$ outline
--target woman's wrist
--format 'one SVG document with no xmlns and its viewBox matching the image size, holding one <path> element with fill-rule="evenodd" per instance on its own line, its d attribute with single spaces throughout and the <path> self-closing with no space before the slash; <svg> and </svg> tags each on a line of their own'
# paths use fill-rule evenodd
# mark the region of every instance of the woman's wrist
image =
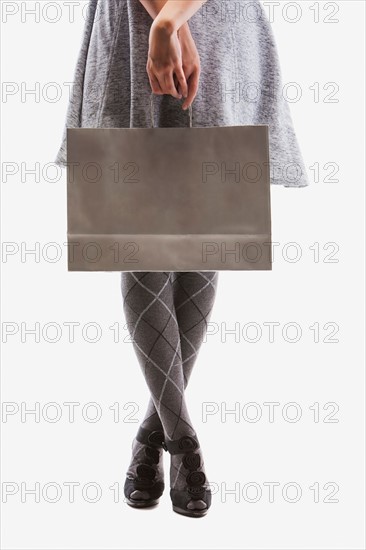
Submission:
<svg viewBox="0 0 366 550">
<path fill-rule="evenodd" d="M 158 31 L 167 35 L 171 35 L 178 31 L 178 29 L 173 21 L 169 19 L 164 18 L 160 18 L 158 14 L 157 16 L 152 23 L 152 27 L 153 27 Z"/>
<path fill-rule="evenodd" d="M 160 20 L 156 18 L 152 24 L 157 31 L 169 36 L 176 32 L 178 36 L 186 36 L 190 33 L 190 29 L 187 21 L 179 29 L 170 21 L 164 19 Z"/>
<path fill-rule="evenodd" d="M 190 28 L 188 22 L 185 22 L 177 31 L 178 37 L 180 36 L 184 37 L 183 36 L 190 32 Z"/>
</svg>

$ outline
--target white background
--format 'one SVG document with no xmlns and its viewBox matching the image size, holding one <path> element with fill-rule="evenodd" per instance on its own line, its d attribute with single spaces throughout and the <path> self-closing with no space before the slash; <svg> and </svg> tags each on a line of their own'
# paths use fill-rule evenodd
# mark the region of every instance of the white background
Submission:
<svg viewBox="0 0 366 550">
<path fill-rule="evenodd" d="M 203 345 L 187 391 L 188 404 L 204 451 L 207 476 L 217 489 L 207 517 L 197 520 L 177 515 L 171 509 L 168 474 L 166 490 L 157 508 L 143 511 L 130 508 L 123 500 L 124 475 L 130 459 L 131 443 L 147 404 L 148 392 L 124 324 L 119 273 L 68 273 L 65 251 L 66 231 L 66 174 L 56 167 L 37 178 L 25 171 L 52 162 L 60 143 L 67 102 L 84 23 L 79 4 L 73 24 L 68 21 L 66 9 L 58 23 L 21 16 L 21 6 L 33 7 L 35 2 L 3 2 L 2 39 L 4 48 L 2 77 L 13 93 L 3 96 L 2 115 L 3 133 L 2 242 L 14 243 L 15 253 L 2 259 L 2 399 L 11 415 L 2 416 L 2 547 L 8 549 L 348 549 L 364 549 L 364 289 L 364 45 L 364 1 L 300 2 L 302 16 L 297 23 L 287 22 L 281 9 L 290 3 L 280 1 L 273 24 L 284 81 L 300 84 L 303 96 L 291 106 L 292 118 L 312 184 L 307 189 L 271 188 L 273 242 L 277 242 L 272 272 L 221 272 L 209 336 Z M 44 248 L 52 241 L 63 248 L 62 257 L 56 262 L 19 253 L 15 247 Z M 90 344 L 81 335 L 86 324 L 97 323 L 102 331 L 99 341 Z M 41 333 L 38 343 L 32 335 L 22 336 L 22 322 L 28 329 L 39 323 Z M 50 81 L 58 84 L 61 97 L 54 101 L 44 91 Z M 32 414 L 21 417 L 21 406 L 33 409 L 38 402 L 41 412 L 38 423 Z M 41 334 L 47 323 L 59 324 L 59 340 L 51 344 L 56 331 Z M 96 401 L 103 415 L 99 422 L 89 422 L 96 411 L 84 405 Z M 77 322 L 75 342 L 70 344 L 66 322 Z M 301 331 L 298 342 L 292 342 L 294 328 L 285 333 L 287 323 L 296 323 Z M 69 422 L 66 402 L 77 402 L 74 422 Z M 51 422 L 56 410 L 44 406 L 53 401 L 60 405 L 61 419 Z M 87 483 L 97 484 L 102 495 L 94 504 L 95 490 L 85 491 Z M 40 502 L 24 491 L 40 484 Z M 278 322 L 273 343 L 269 338 L 267 322 Z M 4 177 L 4 163 L 14 163 L 15 174 Z M 215 413 L 203 418 L 204 403 L 214 404 Z M 78 482 L 72 504 L 66 483 Z M 268 402 L 276 402 L 274 421 L 270 423 Z M 299 261 L 290 261 L 296 250 L 287 243 L 298 243 Z M 6 19 L 4 5 L 20 10 Z M 339 166 L 331 182 L 325 179 L 333 173 L 327 162 Z M 267 484 L 277 482 L 272 503 Z M 119 326 L 120 338 L 116 343 L 111 326 Z M 285 405 L 296 402 L 298 422 L 291 422 L 296 410 Z M 248 403 L 256 403 L 258 422 L 249 422 L 256 412 Z M 110 408 L 119 403 L 119 422 Z M 38 97 L 23 92 L 39 86 Z M 225 409 L 237 409 L 239 416 L 225 413 Z M 256 325 L 260 332 L 258 342 L 253 342 Z M 224 332 L 237 326 L 238 336 Z M 319 180 L 314 179 L 315 165 L 319 165 Z M 314 22 L 314 6 L 319 12 L 319 22 Z M 165 472 L 169 472 L 168 457 L 165 453 Z M 56 492 L 48 483 L 60 487 L 55 503 Z M 339 22 L 325 23 L 326 15 Z M 319 422 L 313 414 L 319 406 Z M 224 494 L 236 487 L 237 494 Z M 245 333 L 248 323 L 256 324 Z M 328 102 L 335 85 L 337 91 Z"/>
</svg>

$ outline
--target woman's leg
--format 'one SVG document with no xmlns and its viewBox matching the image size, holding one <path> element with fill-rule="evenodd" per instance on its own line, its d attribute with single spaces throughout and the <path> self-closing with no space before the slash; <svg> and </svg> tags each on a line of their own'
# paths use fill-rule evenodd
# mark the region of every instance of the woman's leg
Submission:
<svg viewBox="0 0 366 550">
<path fill-rule="evenodd" d="M 173 286 L 173 296 L 176 314 L 178 322 L 181 341 L 181 347 L 183 363 L 183 370 L 185 386 L 187 386 L 192 370 L 197 358 L 202 342 L 207 331 L 207 324 L 210 319 L 215 300 L 218 281 L 218 272 L 175 272 L 172 274 Z"/>
<path fill-rule="evenodd" d="M 216 296 L 218 280 L 218 272 L 172 272 L 171 276 L 173 291 L 173 298 L 179 330 L 181 342 L 182 361 L 184 381 L 184 387 L 186 388 L 198 355 L 203 340 L 207 330 L 207 324 L 210 318 Z M 156 411 L 153 400 L 150 398 L 145 416 L 141 423 L 141 426 L 150 430 L 161 430 L 163 429 L 159 416 Z"/>
<path fill-rule="evenodd" d="M 151 272 L 122 272 L 122 292 L 124 300 L 124 310 L 135 349 L 151 393 L 151 397 L 155 410 L 150 406 L 144 420 L 144 425 L 159 430 L 159 418 L 167 439 L 176 440 L 183 436 L 195 435 L 188 413 L 184 397 L 184 389 L 189 377 L 204 334 L 207 319 L 211 311 L 216 289 L 217 274 L 213 272 L 187 272 L 183 273 Z M 184 488 L 186 481 L 181 462 L 181 455 L 172 455 L 171 487 L 178 489 Z M 133 472 L 133 466 L 138 463 L 139 445 L 135 442 L 133 450 L 134 457 L 130 467 Z M 185 359 L 182 358 L 182 349 L 185 349 Z M 200 506 L 200 501 L 195 501 L 196 507 Z M 201 469 L 203 472 L 203 459 L 201 459 Z M 182 370 L 184 360 L 186 371 Z"/>
</svg>

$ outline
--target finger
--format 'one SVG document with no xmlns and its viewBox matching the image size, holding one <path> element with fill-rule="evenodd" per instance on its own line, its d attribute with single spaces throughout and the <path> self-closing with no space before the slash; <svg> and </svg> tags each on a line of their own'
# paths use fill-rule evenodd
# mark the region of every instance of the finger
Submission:
<svg viewBox="0 0 366 550">
<path fill-rule="evenodd" d="M 153 75 L 152 73 L 150 82 L 152 89 L 153 92 L 159 95 L 163 95 L 164 94 L 163 90 L 162 90 L 158 80 L 155 76 L 154 73 Z"/>
<path fill-rule="evenodd" d="M 159 87 L 160 91 L 161 89 L 161 94 L 167 94 L 167 93 L 164 75 L 160 74 L 156 72 L 153 76 L 154 81 L 156 82 Z"/>
<path fill-rule="evenodd" d="M 180 68 L 176 70 L 176 77 L 180 86 L 181 92 L 184 97 L 187 97 L 188 93 L 188 87 L 185 75 L 182 68 Z"/>
<path fill-rule="evenodd" d="M 173 80 L 173 73 L 172 71 L 164 74 L 164 81 L 165 87 L 163 88 L 167 91 L 165 93 L 169 94 L 178 99 L 179 99 L 181 98 L 181 94 L 179 94 Z"/>
<path fill-rule="evenodd" d="M 173 77 L 174 79 L 174 84 L 176 88 L 177 89 L 179 94 L 183 94 L 182 93 L 181 85 L 179 83 L 178 78 L 177 80 L 175 73 Z"/>
<path fill-rule="evenodd" d="M 161 95 L 163 94 L 160 84 L 158 80 L 152 71 L 149 62 L 146 65 L 146 70 L 149 80 L 152 92 L 156 94 Z"/>
<path fill-rule="evenodd" d="M 197 94 L 199 85 L 200 69 L 199 71 L 199 68 L 193 71 L 188 80 L 188 93 L 187 97 L 183 103 L 181 107 L 185 110 L 189 107 L 190 107 L 193 102 L 193 101 Z"/>
</svg>

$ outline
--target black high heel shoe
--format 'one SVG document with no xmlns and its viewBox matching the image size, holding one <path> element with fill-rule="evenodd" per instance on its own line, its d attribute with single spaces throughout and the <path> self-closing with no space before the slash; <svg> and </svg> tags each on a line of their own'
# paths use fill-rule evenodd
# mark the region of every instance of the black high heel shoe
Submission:
<svg viewBox="0 0 366 550">
<path fill-rule="evenodd" d="M 157 505 L 164 490 L 164 480 L 156 480 L 156 469 L 152 466 L 159 463 L 161 454 L 161 449 L 167 450 L 163 432 L 159 431 L 150 431 L 144 428 L 140 427 L 135 438 L 145 445 L 145 458 L 143 463 L 136 466 L 136 476 L 127 475 L 124 486 L 124 493 L 126 500 L 129 505 L 135 507 L 142 508 Z M 150 499 L 134 499 L 131 495 L 135 490 L 140 491 L 148 491 Z"/>
<path fill-rule="evenodd" d="M 170 489 L 170 496 L 172 503 L 173 510 L 178 513 L 192 517 L 201 517 L 206 515 L 211 503 L 212 496 L 211 491 L 206 481 L 206 477 L 204 472 L 198 470 L 201 464 L 201 458 L 199 454 L 194 452 L 200 446 L 198 440 L 191 436 L 184 436 L 179 439 L 174 441 L 166 440 L 167 451 L 171 454 L 183 454 L 182 461 L 183 466 L 188 470 L 186 477 L 186 486 L 183 490 L 174 489 Z M 197 508 L 191 509 L 187 507 L 190 501 L 200 501 L 200 505 L 207 506 L 201 509 Z"/>
</svg>

